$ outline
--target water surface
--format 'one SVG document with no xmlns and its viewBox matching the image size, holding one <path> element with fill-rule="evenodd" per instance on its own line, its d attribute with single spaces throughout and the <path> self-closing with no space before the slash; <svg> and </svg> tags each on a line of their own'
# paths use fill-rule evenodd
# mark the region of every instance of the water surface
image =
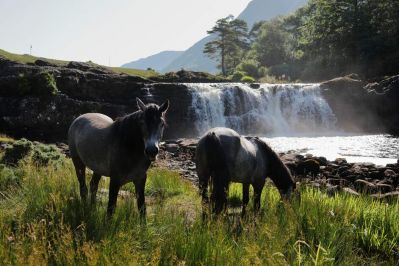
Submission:
<svg viewBox="0 0 399 266">
<path fill-rule="evenodd" d="M 303 137 L 268 137 L 262 138 L 268 143 L 278 152 L 285 152 L 292 150 L 304 155 L 307 154 L 311 154 L 315 156 L 324 156 L 329 160 L 333 160 L 337 158 L 346 158 L 347 161 L 352 163 L 359 162 L 370 162 L 379 165 L 385 165 L 391 163 L 396 163 L 399 158 L 399 138 L 388 135 L 344 135 L 340 136 Z"/>
</svg>

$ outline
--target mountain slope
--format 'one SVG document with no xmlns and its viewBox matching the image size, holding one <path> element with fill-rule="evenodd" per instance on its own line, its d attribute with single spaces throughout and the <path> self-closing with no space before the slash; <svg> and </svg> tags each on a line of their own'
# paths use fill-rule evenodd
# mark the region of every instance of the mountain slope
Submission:
<svg viewBox="0 0 399 266">
<path fill-rule="evenodd" d="M 127 63 L 121 66 L 127 68 L 140 69 L 144 69 L 151 68 L 157 71 L 161 70 L 167 66 L 178 57 L 182 54 L 183 54 L 183 51 L 164 51 L 157 54 L 128 63 Z"/>
<path fill-rule="evenodd" d="M 248 5 L 244 11 L 237 18 L 242 19 L 248 23 L 248 27 L 251 28 L 254 23 L 263 20 L 269 20 L 279 15 L 287 15 L 306 3 L 308 0 L 253 0 Z M 161 70 L 162 72 L 175 71 L 183 68 L 187 70 L 202 71 L 213 73 L 217 72 L 217 63 L 213 60 L 210 59 L 203 54 L 203 50 L 206 43 L 212 40 L 212 36 L 207 36 L 196 43 L 174 60 L 166 67 Z"/>
</svg>

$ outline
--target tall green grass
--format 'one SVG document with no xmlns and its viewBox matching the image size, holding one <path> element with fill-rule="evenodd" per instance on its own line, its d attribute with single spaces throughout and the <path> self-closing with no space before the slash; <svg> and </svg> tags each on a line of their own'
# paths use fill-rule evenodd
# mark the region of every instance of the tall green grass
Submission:
<svg viewBox="0 0 399 266">
<path fill-rule="evenodd" d="M 122 188 L 131 193 L 131 197 L 120 198 L 114 217 L 110 220 L 106 219 L 107 194 L 99 193 L 97 204 L 93 206 L 80 200 L 77 181 L 71 162 L 67 159 L 62 166 L 40 167 L 28 162 L 19 165 L 24 177 L 19 185 L 9 187 L 0 193 L 0 260 L 2 264 L 27 265 L 53 264 L 102 265 L 250 265 L 355 265 L 374 264 L 391 265 L 396 263 L 399 250 L 399 202 L 384 203 L 367 198 L 342 195 L 330 197 L 317 190 L 302 187 L 301 200 L 288 205 L 281 202 L 277 190 L 270 185 L 265 188 L 262 197 L 262 209 L 257 217 L 250 211 L 247 217 L 241 219 L 237 209 L 230 208 L 228 214 L 203 222 L 201 218 L 201 202 L 196 189 L 192 184 L 180 178 L 178 174 L 164 169 L 151 169 L 146 189 L 147 201 L 147 220 L 144 224 L 139 217 L 134 198 L 134 186 L 128 185 Z M 230 191 L 230 202 L 237 202 L 241 196 L 241 185 L 232 185 Z M 99 186 L 107 188 L 108 180 L 104 177 Z"/>
</svg>

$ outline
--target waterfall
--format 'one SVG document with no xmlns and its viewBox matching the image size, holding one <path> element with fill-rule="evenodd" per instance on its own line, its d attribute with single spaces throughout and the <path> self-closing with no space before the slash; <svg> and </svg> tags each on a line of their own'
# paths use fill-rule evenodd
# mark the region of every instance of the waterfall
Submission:
<svg viewBox="0 0 399 266">
<path fill-rule="evenodd" d="M 322 96 L 319 84 L 262 84 L 257 88 L 252 88 L 249 84 L 233 83 L 210 84 L 202 83 L 195 83 L 193 84 L 185 84 L 191 93 L 192 97 L 191 111 L 195 120 L 195 126 L 198 134 L 202 134 L 210 128 L 220 126 L 229 127 L 243 134 L 272 135 L 315 134 L 329 131 L 335 129 L 336 117 L 326 101 Z"/>
</svg>

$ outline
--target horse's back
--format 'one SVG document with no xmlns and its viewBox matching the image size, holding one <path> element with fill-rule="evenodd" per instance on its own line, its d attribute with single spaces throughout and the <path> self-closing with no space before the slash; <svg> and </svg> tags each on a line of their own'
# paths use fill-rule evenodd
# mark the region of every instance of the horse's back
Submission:
<svg viewBox="0 0 399 266">
<path fill-rule="evenodd" d="M 90 169 L 103 175 L 108 175 L 109 170 L 107 166 L 109 147 L 111 139 L 111 132 L 110 128 L 113 122 L 111 118 L 105 115 L 97 113 L 88 113 L 80 116 L 73 121 L 68 132 L 68 140 L 71 156 L 72 158 L 77 157 Z"/>
<path fill-rule="evenodd" d="M 231 181 L 236 182 L 246 182 L 252 177 L 252 173 L 256 167 L 257 151 L 254 145 L 243 137 L 233 130 L 228 128 L 212 128 L 199 140 L 197 151 L 197 164 L 201 164 L 196 166 L 200 168 L 199 169 L 212 167 L 209 161 L 211 153 L 217 152 L 217 155 L 213 154 L 213 156 L 219 156 L 224 158 L 225 165 L 220 167 L 227 167 Z M 215 151 L 213 146 L 206 145 L 208 138 L 216 137 L 219 143 L 219 150 Z"/>
</svg>

